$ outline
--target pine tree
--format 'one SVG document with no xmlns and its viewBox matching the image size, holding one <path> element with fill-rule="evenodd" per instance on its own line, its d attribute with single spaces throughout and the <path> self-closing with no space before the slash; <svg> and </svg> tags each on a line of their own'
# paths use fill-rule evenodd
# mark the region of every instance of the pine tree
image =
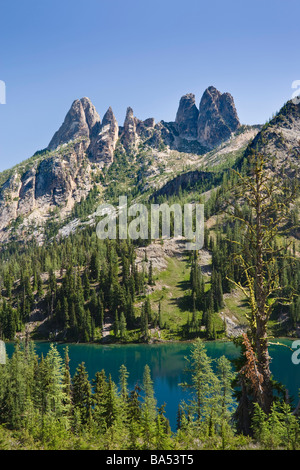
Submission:
<svg viewBox="0 0 300 470">
<path fill-rule="evenodd" d="M 90 269 L 91 279 L 95 280 L 93 281 L 98 281 L 100 272 L 100 265 L 99 258 L 96 252 L 93 252 L 91 257 L 90 264 Z"/>
<path fill-rule="evenodd" d="M 119 372 L 120 378 L 120 394 L 123 404 L 124 407 L 127 407 L 129 398 L 128 387 L 128 380 L 129 374 L 125 365 L 123 364 L 120 368 Z"/>
<path fill-rule="evenodd" d="M 117 390 L 116 384 L 112 381 L 111 375 L 109 375 L 107 391 L 106 412 L 106 421 L 108 428 L 112 426 L 121 412 L 121 409 L 119 405 Z"/>
<path fill-rule="evenodd" d="M 148 283 L 151 287 L 154 283 L 153 276 L 153 265 L 152 261 L 150 261 L 149 266 L 148 281 Z"/>
<path fill-rule="evenodd" d="M 141 311 L 141 330 L 142 334 L 145 338 L 147 341 L 149 334 L 149 329 L 148 331 L 149 323 L 149 311 L 148 304 L 146 301 L 142 304 Z"/>
<path fill-rule="evenodd" d="M 147 364 L 144 369 L 143 380 L 143 385 L 142 389 L 144 393 L 144 400 L 142 408 L 142 428 L 144 444 L 144 448 L 148 449 L 152 446 L 155 433 L 156 406 L 156 401 L 154 395 L 153 382 L 151 378 L 151 374 L 150 369 Z"/>
<path fill-rule="evenodd" d="M 158 324 L 160 329 L 164 328 L 163 327 L 162 315 L 161 306 L 161 301 L 159 301 L 158 308 Z"/>
<path fill-rule="evenodd" d="M 126 336 L 127 330 L 127 326 L 126 319 L 124 313 L 125 312 L 121 312 L 120 320 L 119 324 L 120 332 L 120 336 L 123 340 Z"/>
<path fill-rule="evenodd" d="M 193 344 L 190 356 L 187 360 L 189 365 L 187 369 L 190 376 L 190 382 L 186 382 L 181 385 L 185 388 L 190 390 L 193 396 L 190 403 L 191 414 L 196 416 L 198 424 L 203 426 L 211 432 L 216 424 L 218 417 L 219 395 L 219 381 L 213 370 L 212 363 L 212 359 L 208 357 L 203 342 L 198 338 Z"/>
<path fill-rule="evenodd" d="M 100 372 L 96 372 L 95 378 L 93 380 L 93 390 L 94 392 L 92 396 L 93 402 L 93 416 L 94 420 L 102 431 L 106 428 L 107 409 L 108 385 L 104 369 Z"/>
<path fill-rule="evenodd" d="M 2 422 L 6 422 L 14 429 L 20 429 L 22 426 L 22 416 L 24 415 L 26 404 L 28 398 L 27 391 L 28 391 L 26 381 L 26 365 L 24 353 L 21 349 L 19 344 L 17 343 L 12 357 L 7 365 L 7 371 L 9 379 L 9 385 L 6 390 L 4 398 L 5 410 L 4 414 L 1 418 Z"/>
<path fill-rule="evenodd" d="M 225 449 L 226 445 L 226 438 L 229 433 L 232 437 L 232 432 L 230 424 L 230 421 L 232 418 L 235 406 L 235 403 L 233 395 L 233 389 L 232 384 L 235 377 L 230 361 L 224 356 L 222 356 L 216 361 L 217 367 L 217 375 L 219 380 L 219 384 L 220 390 L 219 389 L 220 400 L 219 404 L 220 408 L 219 418 L 220 422 L 222 442 L 222 448 Z"/>
<path fill-rule="evenodd" d="M 69 406 L 71 409 L 72 399 L 72 383 L 69 362 L 70 364 L 69 352 L 69 348 L 67 347 L 65 348 L 64 359 L 64 370 L 62 383 L 63 385 L 63 390 L 65 395 L 64 399 L 64 403 L 67 409 L 68 409 Z"/>
<path fill-rule="evenodd" d="M 85 270 L 83 276 L 83 283 L 84 299 L 86 302 L 89 298 L 90 294 L 90 282 L 87 270 Z"/>
<path fill-rule="evenodd" d="M 120 324 L 118 316 L 118 313 L 116 309 L 115 314 L 115 318 L 113 326 L 114 330 L 114 335 L 117 337 L 119 333 L 120 329 Z"/>
<path fill-rule="evenodd" d="M 78 409 L 81 421 L 84 425 L 90 421 L 92 409 L 92 392 L 90 383 L 88 378 L 88 374 L 85 367 L 85 363 L 81 363 L 77 368 L 72 380 L 72 391 L 73 403 L 74 407 Z"/>
<path fill-rule="evenodd" d="M 47 407 L 46 412 L 51 412 L 55 417 L 57 419 L 61 418 L 64 414 L 68 413 L 69 407 L 68 400 L 69 402 L 69 397 L 64 389 L 64 367 L 62 359 L 57 350 L 52 343 L 50 349 L 45 359 L 45 363 L 46 375 L 47 379 L 44 385 L 46 390 L 47 400 Z"/>
</svg>

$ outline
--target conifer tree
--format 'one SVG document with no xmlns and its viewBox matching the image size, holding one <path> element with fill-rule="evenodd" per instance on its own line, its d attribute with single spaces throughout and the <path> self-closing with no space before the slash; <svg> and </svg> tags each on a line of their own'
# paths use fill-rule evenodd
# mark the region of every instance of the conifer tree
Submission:
<svg viewBox="0 0 300 470">
<path fill-rule="evenodd" d="M 190 376 L 190 382 L 186 382 L 180 385 L 188 389 L 192 392 L 192 398 L 189 406 L 191 414 L 196 417 L 196 422 L 203 427 L 211 430 L 216 424 L 218 418 L 219 396 L 219 381 L 213 370 L 212 363 L 212 359 L 208 357 L 203 343 L 198 337 L 193 344 L 190 356 L 187 360 L 189 365 L 187 371 Z"/>
<path fill-rule="evenodd" d="M 127 327 L 126 319 L 124 313 L 125 312 L 121 312 L 120 320 L 119 324 L 120 332 L 120 336 L 123 340 L 126 337 Z"/>
<path fill-rule="evenodd" d="M 106 375 L 104 369 L 100 372 L 96 372 L 95 378 L 93 380 L 93 390 L 94 392 L 92 396 L 93 402 L 93 416 L 94 420 L 102 431 L 106 428 L 107 408 L 108 386 Z"/>
<path fill-rule="evenodd" d="M 154 396 L 153 383 L 149 366 L 147 364 L 144 369 L 143 380 L 143 385 L 142 389 L 144 394 L 144 399 L 142 407 L 142 414 L 141 419 L 143 434 L 144 444 L 144 448 L 148 449 L 152 447 L 155 430 L 156 408 L 156 401 Z"/>
<path fill-rule="evenodd" d="M 65 348 L 64 359 L 64 363 L 63 380 L 62 380 L 64 395 L 65 393 L 64 400 L 64 404 L 65 404 L 67 408 L 67 413 L 68 411 L 68 406 L 71 410 L 72 398 L 72 381 L 70 371 L 70 365 L 69 348 L 67 347 Z"/>
<path fill-rule="evenodd" d="M 90 421 L 92 409 L 92 394 L 91 385 L 88 378 L 88 374 L 85 367 L 85 363 L 81 363 L 77 368 L 72 380 L 72 392 L 73 404 L 76 409 L 78 409 L 80 418 L 82 423 L 86 424 Z"/>
<path fill-rule="evenodd" d="M 120 404 L 118 398 L 117 389 L 116 385 L 113 381 L 111 375 L 109 375 L 108 382 L 107 390 L 106 413 L 106 421 L 108 428 L 112 426 L 117 419 L 121 412 L 121 409 Z"/>
</svg>

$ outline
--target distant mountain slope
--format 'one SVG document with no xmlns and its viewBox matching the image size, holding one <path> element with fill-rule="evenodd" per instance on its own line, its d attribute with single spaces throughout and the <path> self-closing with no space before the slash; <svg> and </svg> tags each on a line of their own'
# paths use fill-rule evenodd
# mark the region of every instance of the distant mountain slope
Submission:
<svg viewBox="0 0 300 470">
<path fill-rule="evenodd" d="M 271 158 L 272 165 L 275 171 L 279 171 L 284 168 L 285 172 L 292 176 L 299 176 L 300 152 L 300 104 L 294 104 L 292 100 L 287 102 L 271 120 L 263 126 L 261 130 L 249 145 L 246 151 L 246 156 L 255 151 L 258 151 Z"/>
</svg>

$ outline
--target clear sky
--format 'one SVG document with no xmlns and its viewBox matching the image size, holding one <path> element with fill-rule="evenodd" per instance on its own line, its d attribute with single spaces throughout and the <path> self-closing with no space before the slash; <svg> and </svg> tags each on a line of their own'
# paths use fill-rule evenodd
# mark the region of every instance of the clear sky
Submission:
<svg viewBox="0 0 300 470">
<path fill-rule="evenodd" d="M 92 100 L 101 118 L 110 105 L 121 126 L 124 120 L 127 106 L 131 106 L 139 119 L 153 117 L 157 120 L 174 121 L 180 97 L 185 93 L 194 92 L 198 104 L 205 89 L 212 84 L 222 92 L 229 91 L 233 96 L 241 122 L 246 124 L 263 123 L 293 95 L 292 82 L 300 79 L 300 63 L 299 59 L 300 31 L 299 24 L 300 0 L 148 0 L 0 0 L 0 79 L 6 83 L 6 104 L 0 104 L 0 170 L 6 169 L 31 156 L 34 152 L 47 146 L 52 136 L 61 124 L 74 99 L 86 96 Z"/>
</svg>

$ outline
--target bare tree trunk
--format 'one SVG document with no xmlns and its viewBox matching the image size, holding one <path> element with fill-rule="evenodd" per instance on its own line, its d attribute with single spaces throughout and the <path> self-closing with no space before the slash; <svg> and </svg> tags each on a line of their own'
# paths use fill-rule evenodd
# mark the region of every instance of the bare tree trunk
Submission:
<svg viewBox="0 0 300 470">
<path fill-rule="evenodd" d="M 255 242 L 256 255 L 255 270 L 255 293 L 257 309 L 256 316 L 255 348 L 259 366 L 259 371 L 262 375 L 263 379 L 262 388 L 263 393 L 261 406 L 266 413 L 269 413 L 272 401 L 272 388 L 270 379 L 271 375 L 270 368 L 270 358 L 268 350 L 267 327 L 267 314 L 266 310 L 267 296 L 268 294 L 265 289 L 264 270 L 263 247 L 263 240 L 264 236 L 262 223 L 262 183 L 263 177 L 262 172 L 262 168 L 258 167 L 255 176 L 255 209 L 256 213 Z"/>
<path fill-rule="evenodd" d="M 259 320 L 257 322 L 256 339 L 255 337 L 256 354 L 258 362 L 258 369 L 263 378 L 263 381 L 261 385 L 262 389 L 261 406 L 265 413 L 269 413 L 271 406 L 273 398 L 273 394 L 271 380 L 270 362 L 270 358 L 268 348 L 268 343 L 266 327 L 266 323 Z"/>
</svg>

